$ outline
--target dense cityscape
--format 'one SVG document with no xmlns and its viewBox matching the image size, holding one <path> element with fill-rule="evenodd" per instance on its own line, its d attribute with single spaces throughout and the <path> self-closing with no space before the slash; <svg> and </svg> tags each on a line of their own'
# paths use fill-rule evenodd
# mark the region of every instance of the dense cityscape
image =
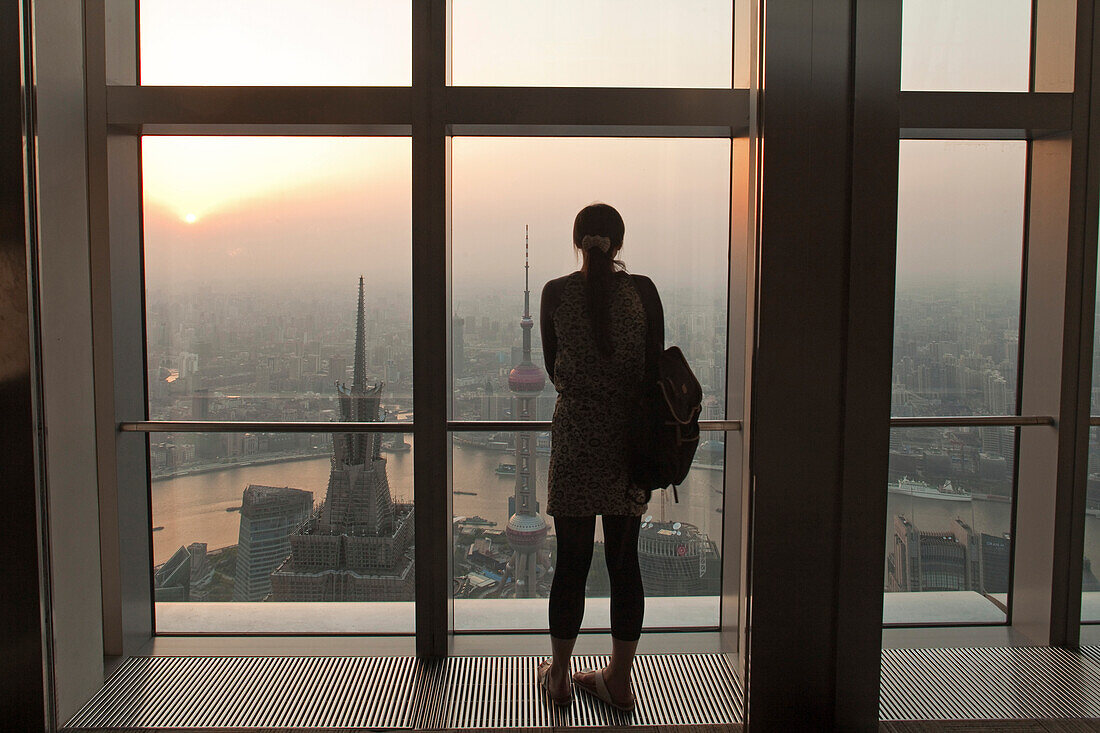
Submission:
<svg viewBox="0 0 1100 733">
<path fill-rule="evenodd" d="M 411 328 L 408 299 L 364 285 L 361 324 L 345 288 L 331 287 L 309 292 L 220 291 L 212 285 L 148 300 L 150 417 L 156 419 L 237 420 L 340 420 L 342 391 L 379 384 L 377 420 L 405 421 L 413 418 Z M 1011 551 L 1011 513 L 1016 445 L 1014 429 L 1002 427 L 894 428 L 890 442 L 885 591 L 974 591 L 1003 606 L 1008 589 Z M 1019 344 L 1019 296 L 1009 288 L 899 291 L 896 306 L 892 409 L 895 416 L 1000 415 L 1014 412 Z M 455 434 L 455 450 L 497 453 L 498 488 L 476 485 L 485 477 L 454 474 L 454 593 L 456 597 L 546 596 L 553 576 L 554 534 L 545 526 L 530 559 L 521 558 L 507 525 L 516 514 L 520 492 L 504 491 L 530 461 L 528 501 L 537 516 L 537 491 L 544 491 L 549 434 L 503 433 Z M 302 488 L 258 485 L 239 486 L 237 541 L 214 546 L 201 535 L 172 547 L 158 547 L 156 574 L 159 600 L 338 599 L 339 593 L 300 595 L 273 592 L 271 580 L 291 554 L 291 537 L 324 513 L 324 486 Z M 555 393 L 546 379 L 526 395 L 518 395 L 509 374 L 527 359 L 542 373 L 537 319 L 523 321 L 531 331 L 530 352 L 523 353 L 522 294 L 518 288 L 454 296 L 452 322 L 453 414 L 464 420 L 550 419 Z M 154 434 L 149 447 L 153 483 L 240 466 L 332 458 L 334 434 Z M 705 387 L 704 419 L 724 417 L 725 307 L 721 300 L 698 300 L 691 292 L 666 292 L 666 342 L 682 346 Z M 650 594 L 689 595 L 718 593 L 720 524 L 686 521 L 711 511 L 714 498 L 701 491 L 687 497 L 685 506 L 654 504 L 646 526 L 680 540 L 700 572 L 646 579 Z M 700 447 L 696 471 L 721 475 L 723 436 L 714 434 Z M 411 451 L 411 437 L 386 433 L 369 449 L 381 458 Z M 459 515 L 464 499 L 491 492 L 500 509 Z M 597 556 L 588 588 L 591 593 L 607 593 L 607 577 Z M 179 518 L 158 508 L 154 490 L 154 532 Z M 362 385 L 355 382 L 356 329 L 362 334 Z M 409 585 L 403 594 L 371 591 L 359 599 L 411 598 Z M 411 513 L 410 485 L 391 499 Z M 1089 511 L 1100 513 L 1100 497 L 1090 491 Z M 1100 589 L 1091 571 L 1086 559 L 1087 589 Z M 411 559 L 411 539 L 397 549 Z M 252 547 L 257 541 L 272 545 L 259 554 Z"/>
<path fill-rule="evenodd" d="M 411 436 L 398 433 L 371 434 L 357 450 L 346 448 L 347 434 L 164 433 L 150 441 L 157 600 L 412 600 L 412 508 L 409 482 L 387 474 L 387 458 L 397 461 L 412 450 Z M 219 291 L 211 286 L 148 301 L 150 415 L 153 419 L 210 420 L 343 420 L 369 388 L 378 408 L 354 408 L 367 420 L 412 420 L 411 319 L 395 294 L 374 292 L 363 284 L 358 314 L 335 287 L 297 296 Z M 539 512 L 538 492 L 544 495 L 550 434 L 540 433 L 466 433 L 454 435 L 454 595 L 475 598 L 547 596 L 552 578 L 555 536 Z M 522 290 L 455 297 L 452 325 L 453 407 L 456 418 L 472 420 L 550 419 L 556 394 L 542 371 L 538 332 Z M 643 569 L 651 595 L 717 595 L 720 575 L 718 544 L 707 532 L 720 531 L 724 443 L 720 433 L 701 444 L 692 478 L 699 490 L 678 505 L 656 500 L 642 530 Z M 236 544 L 198 541 L 213 533 L 198 520 L 163 497 L 176 480 L 255 466 L 318 463 L 332 455 L 327 487 L 241 485 L 238 504 L 224 509 L 240 516 Z M 721 419 L 724 405 L 725 303 L 693 301 L 692 293 L 666 293 L 667 342 L 680 344 L 692 359 L 706 390 L 703 418 Z M 369 474 L 357 491 L 384 506 L 382 516 L 405 516 L 401 531 L 391 522 L 365 530 L 363 517 L 324 520 L 333 506 L 333 482 L 349 485 L 349 476 Z M 333 550 L 327 562 L 316 558 L 317 536 L 390 538 L 381 563 L 353 565 L 347 550 Z M 500 459 L 490 477 L 467 470 L 462 457 L 473 451 Z M 588 592 L 606 595 L 609 590 L 599 542 Z M 189 525 L 194 538 L 173 531 L 172 524 Z M 501 492 L 500 483 L 514 482 L 514 491 Z M 466 513 L 462 506 L 483 507 L 480 514 Z M 359 580 L 365 573 L 377 579 L 372 585 Z M 179 545 L 158 541 L 169 533 Z M 308 585 L 306 576 L 329 578 Z M 361 463 L 347 464 L 350 453 Z"/>
</svg>

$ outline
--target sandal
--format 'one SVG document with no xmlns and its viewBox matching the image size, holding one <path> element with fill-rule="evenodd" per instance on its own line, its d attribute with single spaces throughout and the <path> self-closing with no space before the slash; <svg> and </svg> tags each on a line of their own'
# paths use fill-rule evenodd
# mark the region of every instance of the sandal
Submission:
<svg viewBox="0 0 1100 733">
<path fill-rule="evenodd" d="M 571 702 L 571 694 L 561 698 L 556 698 L 550 693 L 549 686 L 549 673 L 553 663 L 549 660 L 543 660 L 538 664 L 537 677 L 539 686 L 546 691 L 554 705 L 561 707 L 568 706 Z"/>
<path fill-rule="evenodd" d="M 621 703 L 613 700 L 608 690 L 601 670 L 585 670 L 573 676 L 574 683 L 583 690 L 618 710 L 629 713 L 635 711 L 636 701 L 633 697 L 626 703 Z M 592 674 L 595 682 L 591 684 L 583 680 L 577 675 Z"/>
</svg>

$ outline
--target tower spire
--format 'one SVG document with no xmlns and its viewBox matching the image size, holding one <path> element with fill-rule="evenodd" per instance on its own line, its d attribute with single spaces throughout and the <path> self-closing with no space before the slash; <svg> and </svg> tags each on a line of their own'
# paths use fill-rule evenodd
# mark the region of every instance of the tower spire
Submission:
<svg viewBox="0 0 1100 733">
<path fill-rule="evenodd" d="M 531 331 L 533 327 L 533 321 L 530 311 L 529 266 L 529 244 L 528 225 L 525 225 L 525 266 L 524 311 L 521 320 L 521 327 L 523 336 L 522 343 L 522 363 L 526 365 L 531 363 Z"/>
<path fill-rule="evenodd" d="M 515 552 L 511 563 L 515 577 L 515 596 L 520 597 L 535 597 L 537 589 L 539 554 L 549 528 L 540 514 L 535 494 L 537 470 L 536 434 L 531 431 L 517 431 L 516 436 L 516 456 L 515 491 L 510 500 L 510 516 L 506 530 L 508 540 Z M 513 419 L 533 420 L 537 418 L 537 400 L 545 384 L 543 372 L 531 362 L 531 332 L 534 324 L 530 312 L 529 267 L 529 227 L 525 224 L 525 256 L 524 311 L 520 322 L 523 340 L 522 361 L 509 372 L 509 385 L 513 395 Z"/>
<path fill-rule="evenodd" d="M 524 318 L 530 318 L 529 279 L 529 225 L 525 225 L 525 279 L 524 302 Z"/>
<path fill-rule="evenodd" d="M 355 342 L 353 381 L 352 390 L 358 392 L 366 389 L 365 329 L 364 296 L 364 278 L 360 275 L 359 284 L 357 318 Z"/>
</svg>

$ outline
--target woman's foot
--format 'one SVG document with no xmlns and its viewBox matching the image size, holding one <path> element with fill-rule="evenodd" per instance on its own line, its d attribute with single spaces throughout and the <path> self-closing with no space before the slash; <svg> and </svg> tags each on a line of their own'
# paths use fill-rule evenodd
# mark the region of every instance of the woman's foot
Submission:
<svg viewBox="0 0 1100 733">
<path fill-rule="evenodd" d="M 572 688 L 570 679 L 566 671 L 552 664 L 551 660 L 547 659 L 540 663 L 538 672 L 540 683 L 547 691 L 554 703 L 560 705 L 568 704 L 571 699 Z"/>
<path fill-rule="evenodd" d="M 635 703 L 635 699 L 630 689 L 629 676 L 622 674 L 614 674 L 610 668 L 606 667 L 598 671 L 587 670 L 573 674 L 574 681 L 581 687 L 596 694 L 599 686 L 596 678 L 598 673 L 602 675 L 604 685 L 610 698 L 607 702 L 620 709 L 626 710 L 633 709 Z"/>
</svg>

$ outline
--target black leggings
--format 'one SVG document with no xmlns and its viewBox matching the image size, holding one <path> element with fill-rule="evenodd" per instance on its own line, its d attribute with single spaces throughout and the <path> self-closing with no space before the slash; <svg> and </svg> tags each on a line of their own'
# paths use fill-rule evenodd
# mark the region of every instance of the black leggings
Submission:
<svg viewBox="0 0 1100 733">
<path fill-rule="evenodd" d="M 552 637 L 563 639 L 577 638 L 584 612 L 586 582 L 593 554 L 595 516 L 570 517 L 558 516 L 554 520 L 557 542 L 557 556 L 549 603 L 549 626 Z M 640 638 L 644 609 L 644 594 L 638 558 L 638 543 L 641 517 L 602 515 L 606 562 L 611 584 L 610 603 L 611 631 L 613 638 L 625 641 L 636 641 Z"/>
</svg>

